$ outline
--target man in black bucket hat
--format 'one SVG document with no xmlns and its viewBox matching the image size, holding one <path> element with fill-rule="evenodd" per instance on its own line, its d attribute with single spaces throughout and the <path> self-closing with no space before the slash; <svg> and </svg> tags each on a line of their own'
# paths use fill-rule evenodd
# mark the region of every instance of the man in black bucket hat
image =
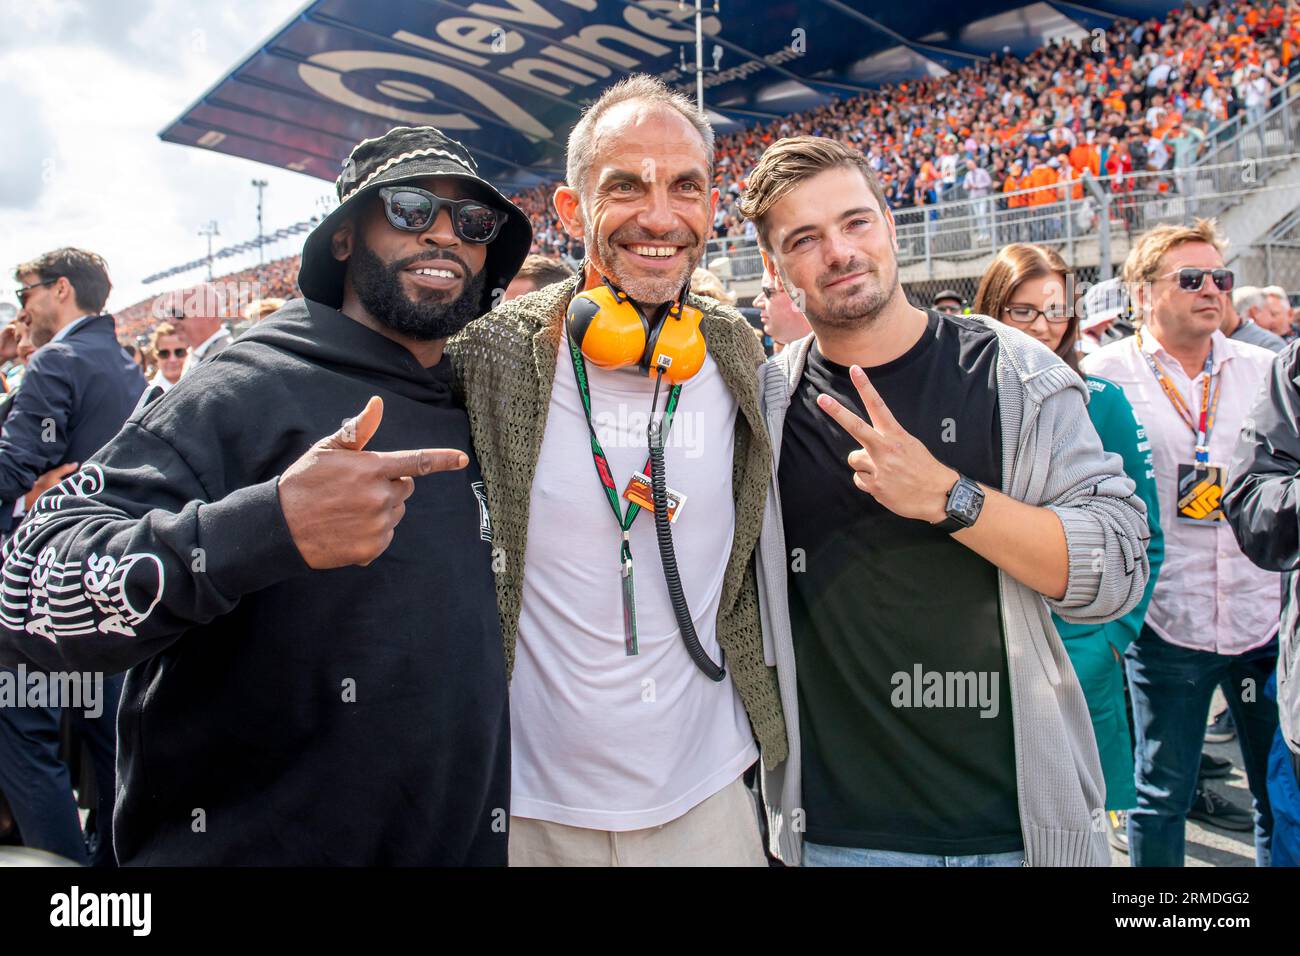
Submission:
<svg viewBox="0 0 1300 956">
<path fill-rule="evenodd" d="M 418 229 L 431 206 L 420 193 L 418 186 L 443 185 L 442 198 L 468 200 L 499 213 L 499 227 L 486 244 L 486 261 L 474 286 L 480 292 L 476 299 L 466 298 L 467 321 L 486 313 L 500 301 L 504 290 L 527 255 L 533 234 L 527 217 L 490 184 L 478 176 L 476 164 L 464 147 L 430 127 L 415 128 L 397 127 L 381 137 L 362 141 L 351 153 L 335 186 L 341 203 L 306 239 L 298 282 L 305 298 L 338 308 L 344 300 L 348 260 L 337 257 L 333 240 L 339 229 L 346 229 L 360 209 L 375 218 L 381 207 L 371 199 L 378 196 L 393 216 L 407 217 L 398 229 Z M 478 240 L 461 237 L 459 230 L 482 229 L 488 221 L 475 207 L 451 209 L 451 224 L 461 239 L 475 244 Z M 414 191 L 399 190 L 400 186 L 417 187 Z"/>
<path fill-rule="evenodd" d="M 6 592 L 0 602 L 0 663 L 128 672 L 121 705 L 116 847 L 121 863 L 149 865 L 504 864 L 509 775 L 509 713 L 493 578 L 492 528 L 464 409 L 455 395 L 443 341 L 485 310 L 525 258 L 532 236 L 526 217 L 482 178 L 464 147 L 428 128 L 397 128 L 355 147 L 337 184 L 340 206 L 306 239 L 299 282 L 306 298 L 290 303 L 131 417 L 119 435 L 38 503 L 4 549 Z"/>
</svg>

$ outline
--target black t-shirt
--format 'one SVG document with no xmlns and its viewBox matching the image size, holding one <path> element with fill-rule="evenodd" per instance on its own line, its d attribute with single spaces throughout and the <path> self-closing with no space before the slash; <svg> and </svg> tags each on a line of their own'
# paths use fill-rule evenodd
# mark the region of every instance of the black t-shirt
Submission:
<svg viewBox="0 0 1300 956">
<path fill-rule="evenodd" d="M 846 458 L 859 444 L 815 404 L 819 393 L 828 393 L 869 421 L 846 368 L 827 361 L 813 345 L 784 423 L 779 475 L 786 543 L 791 555 L 789 598 L 798 676 L 806 838 L 816 843 L 906 852 L 951 855 L 1008 852 L 1021 847 L 1011 709 L 995 566 L 925 521 L 897 517 L 856 487 Z M 923 442 L 937 459 L 987 487 L 1000 488 L 1002 447 L 996 388 L 997 335 L 974 319 L 929 311 L 926 332 L 904 356 L 866 372 L 900 425 Z"/>
</svg>

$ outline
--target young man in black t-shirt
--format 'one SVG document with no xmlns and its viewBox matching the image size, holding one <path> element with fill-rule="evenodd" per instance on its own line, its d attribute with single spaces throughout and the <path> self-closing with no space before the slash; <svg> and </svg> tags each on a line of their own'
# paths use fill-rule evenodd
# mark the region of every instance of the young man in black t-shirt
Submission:
<svg viewBox="0 0 1300 956">
<path fill-rule="evenodd" d="M 1100 771 L 1083 696 L 1048 617 L 1048 605 L 1072 619 L 1107 620 L 1131 608 L 1145 586 L 1145 511 L 1115 456 L 1106 457 L 1086 416 L 1082 383 L 1059 359 L 1018 332 L 979 316 L 950 316 L 909 306 L 899 284 L 893 221 L 862 155 L 832 140 L 800 136 L 771 146 L 751 176 L 744 206 L 781 283 L 804 303 L 813 332 L 764 369 L 766 412 L 778 458 L 779 503 L 770 502 L 763 549 L 769 603 L 774 579 L 784 579 L 789 609 L 768 603 L 773 651 L 783 678 L 797 673 L 790 760 L 765 786 L 773 816 L 774 848 L 787 862 L 827 865 L 1078 865 L 1107 861 Z"/>
</svg>

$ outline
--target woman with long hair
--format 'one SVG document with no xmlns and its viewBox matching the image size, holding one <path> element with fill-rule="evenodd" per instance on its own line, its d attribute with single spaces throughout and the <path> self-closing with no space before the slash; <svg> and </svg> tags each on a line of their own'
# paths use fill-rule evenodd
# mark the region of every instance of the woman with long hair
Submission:
<svg viewBox="0 0 1300 956">
<path fill-rule="evenodd" d="M 1137 803 L 1133 752 L 1125 704 L 1123 655 L 1141 628 L 1163 556 L 1163 540 L 1159 524 L 1159 510 L 1144 430 L 1121 388 L 1101 378 L 1086 376 L 1089 416 L 1105 450 L 1121 455 L 1126 473 L 1135 483 L 1137 494 L 1146 502 L 1151 536 L 1148 548 L 1151 575 L 1141 602 L 1127 616 L 1103 625 L 1076 625 L 1052 616 L 1087 699 L 1105 781 L 1112 845 L 1127 853 L 1126 811 Z M 1038 245 L 1014 244 L 1002 248 L 981 280 L 972 311 L 1014 326 L 1044 344 L 1078 373 L 1079 314 L 1069 297 L 1070 270 L 1055 250 Z"/>
</svg>

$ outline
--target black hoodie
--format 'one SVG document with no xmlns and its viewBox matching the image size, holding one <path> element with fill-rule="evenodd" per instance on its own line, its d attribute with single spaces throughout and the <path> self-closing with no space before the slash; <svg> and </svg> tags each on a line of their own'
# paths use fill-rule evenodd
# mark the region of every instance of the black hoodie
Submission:
<svg viewBox="0 0 1300 956">
<path fill-rule="evenodd" d="M 56 669 L 129 670 L 119 715 L 118 801 L 113 831 L 121 863 L 138 865 L 505 864 L 509 773 L 509 722 L 504 665 L 492 574 L 491 529 L 464 410 L 453 394 L 450 358 L 425 370 L 406 349 L 323 305 L 299 300 L 289 304 L 132 417 L 114 439 L 39 503 L 4 549 L 5 586 L 0 594 L 0 662 Z M 312 572 L 293 543 L 278 501 L 277 477 L 311 445 L 360 411 L 372 394 L 384 399 L 383 420 L 368 450 L 456 447 L 470 454 L 469 469 L 419 477 L 389 549 L 368 566 Z"/>
</svg>

